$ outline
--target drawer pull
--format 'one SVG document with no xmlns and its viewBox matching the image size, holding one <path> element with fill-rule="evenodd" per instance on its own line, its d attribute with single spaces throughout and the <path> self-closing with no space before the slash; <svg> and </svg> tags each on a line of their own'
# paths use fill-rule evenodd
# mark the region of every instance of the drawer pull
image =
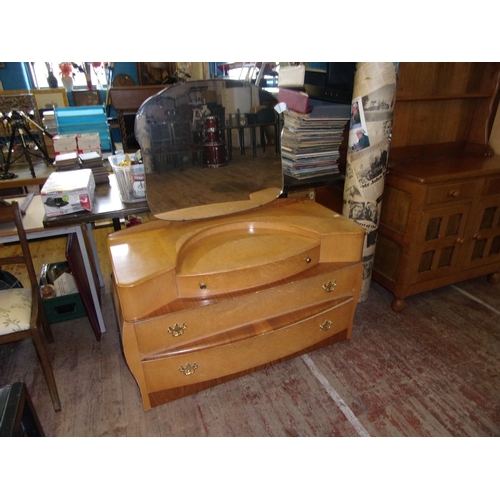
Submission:
<svg viewBox="0 0 500 500">
<path fill-rule="evenodd" d="M 329 320 L 325 320 L 325 322 L 319 326 L 322 331 L 326 331 L 330 329 L 333 323 Z"/>
<path fill-rule="evenodd" d="M 191 365 L 189 362 L 186 366 L 180 366 L 179 371 L 185 375 L 188 376 L 194 374 L 194 373 L 198 367 L 199 366 L 195 363 Z"/>
<path fill-rule="evenodd" d="M 207 287 L 205 283 L 201 283 L 199 286 L 199 287 L 201 290 L 205 290 Z"/>
<path fill-rule="evenodd" d="M 305 259 L 306 263 L 311 263 L 312 259 L 310 257 L 306 257 Z"/>
<path fill-rule="evenodd" d="M 337 285 L 336 280 L 333 280 L 333 282 L 331 281 L 326 282 L 328 283 L 323 284 L 322 288 L 327 292 L 331 292 L 334 291 Z"/>
<path fill-rule="evenodd" d="M 174 327 L 169 327 L 168 329 L 168 333 L 172 335 L 174 337 L 178 337 L 182 335 L 184 331 L 187 327 L 185 323 L 184 323 L 181 325 L 180 325 L 176 323 Z"/>
<path fill-rule="evenodd" d="M 453 190 L 449 192 L 449 196 L 454 197 L 454 198 L 458 197 L 460 193 L 456 190 Z"/>
</svg>

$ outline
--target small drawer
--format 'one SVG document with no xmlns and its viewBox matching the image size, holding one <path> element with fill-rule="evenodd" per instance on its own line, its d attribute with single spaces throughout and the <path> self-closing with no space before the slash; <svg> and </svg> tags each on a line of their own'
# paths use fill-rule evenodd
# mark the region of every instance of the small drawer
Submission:
<svg viewBox="0 0 500 500">
<path fill-rule="evenodd" d="M 500 176 L 495 176 L 497 177 L 491 177 L 486 179 L 485 182 L 482 195 L 485 197 L 487 196 L 500 195 Z"/>
<path fill-rule="evenodd" d="M 351 297 L 359 292 L 362 277 L 361 262 L 305 279 L 294 281 L 278 286 L 208 305 L 169 314 L 152 319 L 134 323 L 139 351 L 144 354 L 157 353 L 175 346 L 179 347 L 183 344 L 209 337 L 242 325 L 248 325 L 281 314 L 290 314 L 297 309 L 318 303 L 328 299 L 336 299 L 340 297 Z"/>
<path fill-rule="evenodd" d="M 428 187 L 425 202 L 426 205 L 431 205 L 450 202 L 468 200 L 473 198 L 476 189 L 477 181 L 469 182 L 450 183 Z"/>
<path fill-rule="evenodd" d="M 195 383 L 202 383 L 218 378 L 227 376 L 283 358 L 304 350 L 348 328 L 351 324 L 354 305 L 354 301 L 350 299 L 296 324 L 238 342 L 231 343 L 221 346 L 192 353 L 147 360 L 142 363 L 148 393 L 181 387 Z"/>
</svg>

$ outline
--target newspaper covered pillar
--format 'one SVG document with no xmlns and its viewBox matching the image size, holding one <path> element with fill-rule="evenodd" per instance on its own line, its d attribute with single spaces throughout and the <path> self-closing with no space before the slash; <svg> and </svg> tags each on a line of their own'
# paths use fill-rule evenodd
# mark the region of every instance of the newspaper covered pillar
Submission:
<svg viewBox="0 0 500 500">
<path fill-rule="evenodd" d="M 370 285 L 380 213 L 392 131 L 392 123 L 396 90 L 398 64 L 393 62 L 383 63 L 357 63 L 354 83 L 351 110 L 343 201 L 343 215 L 364 227 L 366 231 L 363 253 L 363 280 L 360 301 L 364 301 L 367 297 Z"/>
</svg>

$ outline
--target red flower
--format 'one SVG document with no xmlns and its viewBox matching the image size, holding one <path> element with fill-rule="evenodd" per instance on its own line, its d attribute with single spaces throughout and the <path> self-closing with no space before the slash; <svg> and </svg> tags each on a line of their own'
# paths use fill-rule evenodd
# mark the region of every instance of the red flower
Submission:
<svg viewBox="0 0 500 500">
<path fill-rule="evenodd" d="M 63 76 L 72 76 L 72 66 L 71 64 L 67 62 L 62 62 L 64 63 L 59 63 L 60 75 Z"/>
</svg>

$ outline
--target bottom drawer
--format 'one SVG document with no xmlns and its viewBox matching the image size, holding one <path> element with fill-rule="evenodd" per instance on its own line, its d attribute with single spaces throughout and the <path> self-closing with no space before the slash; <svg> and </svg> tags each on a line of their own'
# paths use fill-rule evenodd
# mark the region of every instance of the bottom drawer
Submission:
<svg viewBox="0 0 500 500">
<path fill-rule="evenodd" d="M 227 344 L 219 347 L 209 348 L 192 353 L 172 356 L 142 362 L 147 391 L 150 393 L 207 381 L 241 372 L 292 355 L 318 343 L 351 326 L 354 304 L 352 297 L 343 302 L 335 305 L 317 314 L 290 326 L 237 342 Z"/>
</svg>

